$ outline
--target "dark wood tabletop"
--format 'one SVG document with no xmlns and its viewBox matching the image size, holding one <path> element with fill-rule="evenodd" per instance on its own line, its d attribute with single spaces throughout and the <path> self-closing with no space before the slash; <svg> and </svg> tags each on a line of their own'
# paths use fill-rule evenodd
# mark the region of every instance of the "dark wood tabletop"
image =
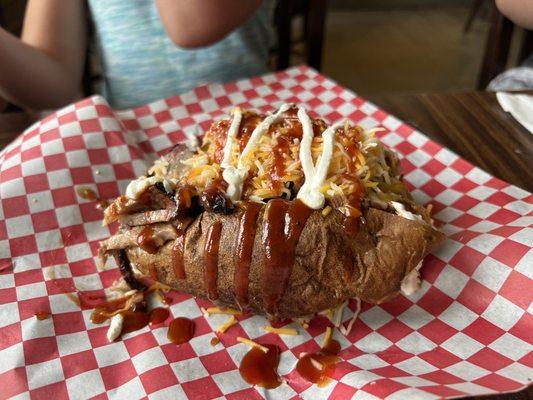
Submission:
<svg viewBox="0 0 533 400">
<path fill-rule="evenodd" d="M 434 140 L 454 151 L 467 160 L 501 179 L 533 192 L 533 136 L 499 107 L 494 94 L 487 92 L 467 92 L 465 93 L 430 93 L 407 95 L 393 95 L 368 98 L 377 105 L 416 128 Z M 26 114 L 0 114 L 0 150 L 4 147 L 32 122 L 33 118 Z M 533 399 L 533 386 L 517 393 L 469 398 L 469 400 L 526 400 Z"/>
<path fill-rule="evenodd" d="M 533 135 L 524 128 L 509 114 L 503 111 L 497 102 L 494 92 L 465 92 L 463 93 L 427 93 L 407 95 L 392 95 L 368 98 L 374 103 L 425 134 L 432 139 L 457 153 L 470 162 L 497 177 L 529 191 L 533 191 Z M 533 386 L 527 389 L 516 393 L 469 398 L 469 400 L 533 400 Z M 533 94 L 533 91 L 525 93 Z"/>
<path fill-rule="evenodd" d="M 369 98 L 376 104 L 422 132 L 439 143 L 457 153 L 470 162 L 497 177 L 529 191 L 533 191 L 533 135 L 518 123 L 512 116 L 501 109 L 493 92 L 466 92 L 464 93 L 428 93 L 408 95 L 393 95 Z M 533 94 L 533 90 L 525 93 Z"/>
</svg>

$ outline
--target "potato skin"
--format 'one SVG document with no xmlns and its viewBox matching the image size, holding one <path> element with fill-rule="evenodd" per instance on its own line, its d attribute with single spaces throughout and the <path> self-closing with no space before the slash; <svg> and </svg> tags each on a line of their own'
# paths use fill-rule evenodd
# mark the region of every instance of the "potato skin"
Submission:
<svg viewBox="0 0 533 400">
<path fill-rule="evenodd" d="M 319 210 L 312 212 L 305 225 L 297 245 L 295 258 L 287 289 L 277 307 L 274 317 L 281 319 L 309 315 L 338 305 L 348 298 L 358 297 L 362 300 L 372 303 L 380 303 L 398 294 L 402 280 L 423 258 L 429 251 L 431 246 L 441 241 L 443 236 L 428 225 L 373 208 L 364 210 L 359 230 L 355 237 L 348 236 L 343 225 L 344 215 L 335 210 L 324 217 Z M 184 262 L 186 279 L 177 279 L 172 264 L 172 252 L 173 242 L 168 242 L 162 246 L 157 254 L 149 254 L 137 247 L 127 249 L 128 259 L 144 274 L 149 275 L 151 268 L 157 272 L 158 280 L 180 291 L 204 298 L 208 297 L 204 281 L 204 250 L 207 230 L 218 220 L 222 225 L 218 261 L 217 304 L 241 308 L 235 299 L 234 274 L 239 220 L 242 214 L 240 210 L 230 215 L 226 215 L 204 212 L 189 226 L 185 234 Z M 263 270 L 267 267 L 262 239 L 264 212 L 259 212 L 249 275 L 249 304 L 245 307 L 254 313 L 266 314 L 263 298 Z"/>
</svg>

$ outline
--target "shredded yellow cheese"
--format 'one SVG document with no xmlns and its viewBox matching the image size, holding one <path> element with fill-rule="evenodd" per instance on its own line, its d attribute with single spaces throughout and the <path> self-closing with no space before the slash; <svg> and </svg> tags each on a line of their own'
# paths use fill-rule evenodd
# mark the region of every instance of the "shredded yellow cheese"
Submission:
<svg viewBox="0 0 533 400">
<path fill-rule="evenodd" d="M 332 336 L 332 331 L 331 327 L 327 326 L 322 345 L 323 348 L 327 346 L 327 345 L 330 341 Z"/>
<path fill-rule="evenodd" d="M 322 211 L 323 212 L 321 212 L 323 216 L 327 216 L 332 210 L 331 205 L 330 207 L 329 205 L 325 207 Z"/>
<path fill-rule="evenodd" d="M 239 315 L 243 313 L 242 312 L 238 310 L 231 308 L 223 308 L 223 309 L 219 307 L 210 307 L 206 309 L 201 310 L 209 316 L 213 314 L 235 315 Z"/>
<path fill-rule="evenodd" d="M 290 335 L 295 336 L 299 334 L 297 330 L 293 328 L 275 328 L 271 326 L 264 326 L 264 330 L 270 333 L 272 333 L 280 335 Z"/>
<path fill-rule="evenodd" d="M 247 345 L 251 347 L 256 347 L 260 349 L 264 352 L 268 352 L 269 349 L 268 348 L 257 343 L 251 340 L 241 337 L 237 337 L 237 341 Z"/>
<path fill-rule="evenodd" d="M 336 327 L 339 327 L 342 321 L 342 317 L 343 315 L 344 309 L 348 303 L 348 301 L 346 301 L 342 303 L 335 309 L 334 314 L 334 318 L 333 322 Z"/>
<path fill-rule="evenodd" d="M 231 315 L 227 320 L 227 321 L 220 326 L 216 331 L 218 333 L 223 333 L 233 325 L 236 324 L 237 321 L 233 315 Z"/>
</svg>

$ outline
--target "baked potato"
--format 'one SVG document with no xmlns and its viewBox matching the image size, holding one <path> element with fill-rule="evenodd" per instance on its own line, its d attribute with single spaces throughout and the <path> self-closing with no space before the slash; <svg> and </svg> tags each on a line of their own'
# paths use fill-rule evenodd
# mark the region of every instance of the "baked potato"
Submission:
<svg viewBox="0 0 533 400">
<path fill-rule="evenodd" d="M 204 136 L 201 145 L 193 150 L 180 144 L 155 163 L 146 175 L 131 182 L 124 195 L 114 201 L 105 211 L 104 223 L 120 222 L 117 234 L 101 243 L 101 256 L 114 255 L 127 283 L 134 289 L 140 289 L 139 277 L 148 276 L 177 290 L 210 300 L 219 305 L 247 310 L 277 319 L 305 316 L 336 307 L 347 299 L 356 298 L 372 303 L 380 303 L 396 296 L 401 289 L 408 293 L 416 289 L 421 262 L 430 249 L 444 237 L 434 227 L 428 211 L 414 202 L 402 181 L 399 159 L 375 138 L 375 133 L 346 123 L 328 127 L 323 120 L 310 118 L 305 109 L 286 104 L 270 115 L 235 109 L 230 117 L 214 123 Z"/>
</svg>

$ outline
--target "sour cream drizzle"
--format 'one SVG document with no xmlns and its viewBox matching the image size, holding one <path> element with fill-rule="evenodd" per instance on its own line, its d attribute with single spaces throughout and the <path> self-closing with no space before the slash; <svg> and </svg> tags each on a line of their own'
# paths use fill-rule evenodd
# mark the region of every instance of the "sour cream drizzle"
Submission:
<svg viewBox="0 0 533 400">
<path fill-rule="evenodd" d="M 231 167 L 231 155 L 233 148 L 235 144 L 235 139 L 239 131 L 240 126 L 242 118 L 242 111 L 238 107 L 233 110 L 233 119 L 230 126 L 228 130 L 227 138 L 224 149 L 223 158 L 221 165 L 222 168 L 226 168 Z"/>
<path fill-rule="evenodd" d="M 167 192 L 171 192 L 177 184 L 177 179 L 168 179 L 164 177 L 158 176 L 152 176 L 150 177 L 143 176 L 131 181 L 128 185 L 125 192 L 126 197 L 132 200 L 136 200 L 145 190 L 161 181 L 164 187 Z"/>
<path fill-rule="evenodd" d="M 130 199 L 135 200 L 149 187 L 154 185 L 156 183 L 163 180 L 163 178 L 155 176 L 151 177 L 142 176 L 130 182 L 127 187 L 125 193 L 126 197 Z"/>
<path fill-rule="evenodd" d="M 243 184 L 248 175 L 248 169 L 243 162 L 246 157 L 257 144 L 262 135 L 266 133 L 271 125 L 279 121 L 283 113 L 284 113 L 290 108 L 290 104 L 283 104 L 277 112 L 265 118 L 253 131 L 247 144 L 238 159 L 237 168 L 230 165 L 223 170 L 223 179 L 228 183 L 227 194 L 231 201 L 235 201 L 239 200 L 241 196 Z"/>
<path fill-rule="evenodd" d="M 420 215 L 414 214 L 407 210 L 403 204 L 398 202 L 392 201 L 390 203 L 397 213 L 398 216 L 411 220 L 417 221 L 422 223 L 426 223 Z"/>
<path fill-rule="evenodd" d="M 302 125 L 303 136 L 301 142 L 299 155 L 305 177 L 305 181 L 298 193 L 297 198 L 301 200 L 308 206 L 313 209 L 319 209 L 323 207 L 325 202 L 325 197 L 319 190 L 324 183 L 333 156 L 334 140 L 336 130 L 339 125 L 337 124 L 326 129 L 322 134 L 323 142 L 322 149 L 322 153 L 315 166 L 313 162 L 311 148 L 314 135 L 311 119 L 303 107 L 298 110 L 298 118 Z"/>
</svg>

